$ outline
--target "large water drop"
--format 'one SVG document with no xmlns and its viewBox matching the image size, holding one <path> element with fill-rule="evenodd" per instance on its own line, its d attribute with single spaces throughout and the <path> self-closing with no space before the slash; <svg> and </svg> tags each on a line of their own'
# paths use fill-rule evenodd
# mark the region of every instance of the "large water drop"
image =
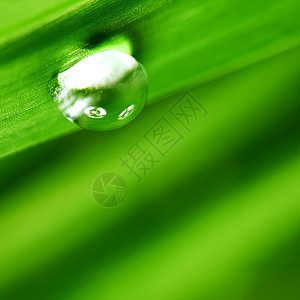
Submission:
<svg viewBox="0 0 300 300">
<path fill-rule="evenodd" d="M 110 130 L 122 127 L 134 119 L 140 113 L 144 106 L 147 99 L 148 91 L 148 81 L 146 72 L 142 65 L 131 56 L 120 51 L 102 51 L 83 59 L 67 70 L 59 74 L 57 78 L 57 85 L 54 92 L 55 101 L 59 109 L 65 116 L 69 120 L 79 125 L 80 127 L 92 130 Z"/>
</svg>

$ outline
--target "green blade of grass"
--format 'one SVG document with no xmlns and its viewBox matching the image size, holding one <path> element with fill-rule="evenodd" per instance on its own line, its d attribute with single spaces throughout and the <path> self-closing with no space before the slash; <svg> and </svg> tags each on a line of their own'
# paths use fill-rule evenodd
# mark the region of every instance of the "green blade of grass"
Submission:
<svg viewBox="0 0 300 300">
<path fill-rule="evenodd" d="M 52 80 L 61 69 L 62 65 L 72 57 L 72 53 L 83 48 L 96 46 L 101 50 L 101 44 L 106 42 L 106 46 L 112 43 L 115 35 L 125 35 L 132 45 L 133 54 L 147 68 L 150 85 L 149 104 L 164 98 L 169 95 L 197 84 L 217 77 L 298 45 L 300 41 L 300 28 L 299 19 L 300 5 L 296 0 L 272 1 L 268 0 L 247 2 L 234 0 L 198 1 L 193 0 L 161 1 L 133 1 L 93 2 L 79 7 L 70 13 L 66 7 L 66 15 L 48 24 L 13 39 L 6 35 L 7 43 L 2 44 L 0 51 L 0 157 L 4 156 L 62 135 L 79 130 L 76 126 L 68 122 L 58 111 L 52 101 L 49 90 Z"/>
<path fill-rule="evenodd" d="M 17 1 L 1 0 L 0 5 L 0 17 L 1 21 L 0 26 L 0 45 L 1 45 L 27 34 L 56 19 L 77 8 L 88 1 L 84 0 L 54 0 L 50 1 L 28 0 Z"/>
</svg>

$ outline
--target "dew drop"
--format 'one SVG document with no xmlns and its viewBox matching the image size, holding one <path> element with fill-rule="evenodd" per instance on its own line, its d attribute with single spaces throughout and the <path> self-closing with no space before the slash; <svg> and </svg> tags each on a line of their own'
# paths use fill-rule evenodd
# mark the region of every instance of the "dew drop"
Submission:
<svg viewBox="0 0 300 300">
<path fill-rule="evenodd" d="M 131 56 L 120 51 L 111 50 L 99 52 L 81 60 L 67 70 L 58 74 L 54 95 L 54 99 L 59 109 L 65 116 L 69 120 L 86 129 L 93 130 L 110 130 L 122 127 L 134 119 L 140 113 L 144 106 L 147 99 L 148 91 L 148 81 L 146 72 L 142 65 Z"/>
</svg>

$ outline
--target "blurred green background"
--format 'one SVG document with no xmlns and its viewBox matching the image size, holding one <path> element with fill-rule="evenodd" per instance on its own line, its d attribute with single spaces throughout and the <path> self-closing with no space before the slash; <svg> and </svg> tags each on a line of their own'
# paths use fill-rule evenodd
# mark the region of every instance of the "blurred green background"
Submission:
<svg viewBox="0 0 300 300">
<path fill-rule="evenodd" d="M 180 1 L 109 1 L 85 3 L 81 1 L 63 1 L 50 10 L 45 6 L 45 12 L 26 19 L 31 26 L 26 27 L 23 13 L 16 14 L 15 23 L 2 32 L 0 62 L 1 159 L 0 164 L 0 299 L 95 299 L 124 300 L 227 299 L 240 300 L 265 299 L 292 300 L 300 299 L 300 161 L 299 84 L 300 73 L 299 4 L 292 1 L 255 1 L 249 4 L 239 1 L 199 1 Z M 52 78 L 73 51 L 80 49 L 88 42 L 88 48 L 121 47 L 115 35 L 125 34 L 131 42 L 133 53 L 145 66 L 149 75 L 150 94 L 148 104 L 138 118 L 124 128 L 109 132 L 80 131 L 61 116 L 52 102 L 48 88 Z M 101 208 L 93 198 L 92 189 L 95 180 L 103 173 L 119 173 L 126 181 L 128 190 L 125 201 L 115 208 Z M 182 138 L 163 156 L 143 137 L 164 117 Z M 120 161 L 137 141 L 157 162 L 146 170 L 136 169 L 141 177 L 140 182 Z M 192 116 L 187 129 L 170 112 L 171 107 L 190 94 L 208 113 L 189 111 Z M 108 34 L 103 25 L 109 18 L 113 26 Z M 105 14 L 107 18 L 100 22 L 97 18 Z"/>
</svg>

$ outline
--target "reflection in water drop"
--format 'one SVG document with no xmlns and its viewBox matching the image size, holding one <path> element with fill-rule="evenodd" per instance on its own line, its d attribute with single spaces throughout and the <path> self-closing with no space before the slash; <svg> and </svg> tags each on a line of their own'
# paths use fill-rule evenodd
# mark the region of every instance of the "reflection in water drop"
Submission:
<svg viewBox="0 0 300 300">
<path fill-rule="evenodd" d="M 130 116 L 134 111 L 135 105 L 130 105 L 130 106 L 122 111 L 121 114 L 120 114 L 118 119 L 121 120 L 126 118 Z"/>
<path fill-rule="evenodd" d="M 102 108 L 98 107 L 87 107 L 84 111 L 84 112 L 88 117 L 93 118 L 99 119 L 104 117 L 106 114 L 106 110 Z"/>
<path fill-rule="evenodd" d="M 59 74 L 57 80 L 57 86 L 54 93 L 55 102 L 60 110 L 66 117 L 69 120 L 84 128 L 92 130 L 109 130 L 118 128 L 123 126 L 135 118 L 141 111 L 147 99 L 148 89 L 148 82 L 146 73 L 142 65 L 129 55 L 119 51 L 103 51 L 92 55 L 82 60 L 67 70 Z"/>
</svg>

